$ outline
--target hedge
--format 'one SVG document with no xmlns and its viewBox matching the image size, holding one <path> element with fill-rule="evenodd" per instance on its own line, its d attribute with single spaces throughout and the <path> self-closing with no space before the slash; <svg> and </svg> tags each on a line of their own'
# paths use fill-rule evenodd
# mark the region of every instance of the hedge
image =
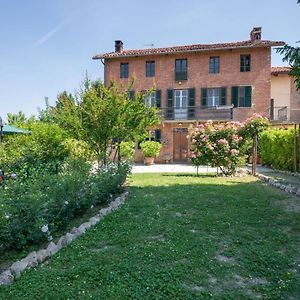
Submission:
<svg viewBox="0 0 300 300">
<path fill-rule="evenodd" d="M 259 142 L 260 152 L 263 164 L 270 166 L 276 169 L 294 171 L 294 142 L 295 134 L 297 134 L 294 129 L 286 129 L 288 130 L 280 129 L 269 129 L 260 133 Z"/>
</svg>

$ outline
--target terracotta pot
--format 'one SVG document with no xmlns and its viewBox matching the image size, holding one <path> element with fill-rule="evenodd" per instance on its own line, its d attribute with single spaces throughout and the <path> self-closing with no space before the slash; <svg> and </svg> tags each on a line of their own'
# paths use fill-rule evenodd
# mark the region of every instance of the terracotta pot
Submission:
<svg viewBox="0 0 300 300">
<path fill-rule="evenodd" d="M 145 157 L 145 164 L 148 165 L 153 165 L 154 163 L 154 157 Z"/>
</svg>

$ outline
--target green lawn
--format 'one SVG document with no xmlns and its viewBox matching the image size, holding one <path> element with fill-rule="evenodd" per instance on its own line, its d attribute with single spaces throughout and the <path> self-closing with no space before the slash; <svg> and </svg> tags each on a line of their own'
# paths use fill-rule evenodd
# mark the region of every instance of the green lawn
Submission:
<svg viewBox="0 0 300 300">
<path fill-rule="evenodd" d="M 0 289 L 0 299 L 143 299 L 239 299 L 300 299 L 300 216 L 299 212 L 300 200 L 269 187 L 252 177 L 234 178 L 197 177 L 192 175 L 152 174 L 136 174 L 130 178 L 131 192 L 128 201 L 121 209 L 111 214 L 86 234 L 64 249 L 46 263 L 23 274 L 13 285 Z"/>
</svg>

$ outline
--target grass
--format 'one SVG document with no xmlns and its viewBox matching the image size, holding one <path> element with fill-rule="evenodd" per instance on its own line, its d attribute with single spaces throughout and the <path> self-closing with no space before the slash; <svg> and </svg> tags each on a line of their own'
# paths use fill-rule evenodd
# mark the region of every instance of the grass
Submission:
<svg viewBox="0 0 300 300">
<path fill-rule="evenodd" d="M 300 227 L 299 212 L 287 208 L 291 202 L 298 206 L 300 200 L 269 187 L 252 177 L 234 178 L 217 178 L 210 176 L 202 176 L 166 174 L 136 174 L 130 178 L 131 192 L 128 201 L 121 209 L 108 216 L 86 234 L 64 249 L 46 263 L 34 269 L 26 271 L 14 284 L 0 289 L 0 299 L 168 299 L 300 299 L 300 254 Z"/>
</svg>

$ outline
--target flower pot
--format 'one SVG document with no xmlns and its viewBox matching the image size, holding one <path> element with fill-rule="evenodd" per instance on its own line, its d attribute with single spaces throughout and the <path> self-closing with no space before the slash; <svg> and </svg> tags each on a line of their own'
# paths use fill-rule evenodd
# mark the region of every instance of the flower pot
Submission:
<svg viewBox="0 0 300 300">
<path fill-rule="evenodd" d="M 145 157 L 145 164 L 148 165 L 153 165 L 154 163 L 154 157 Z"/>
</svg>

